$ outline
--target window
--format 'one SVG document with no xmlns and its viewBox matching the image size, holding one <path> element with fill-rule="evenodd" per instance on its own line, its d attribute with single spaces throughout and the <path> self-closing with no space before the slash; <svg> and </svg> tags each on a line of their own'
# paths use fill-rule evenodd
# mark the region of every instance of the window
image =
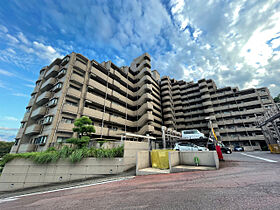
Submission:
<svg viewBox="0 0 280 210">
<path fill-rule="evenodd" d="M 57 91 L 61 89 L 62 87 L 62 83 L 60 83 L 62 82 L 58 83 L 55 85 L 53 90 L 56 92 Z"/>
<path fill-rule="evenodd" d="M 68 137 L 64 137 L 58 136 L 57 139 L 57 143 L 61 143 L 67 141 L 65 140 L 70 138 Z"/>
<path fill-rule="evenodd" d="M 27 107 L 26 110 L 27 113 L 29 113 L 31 109 L 31 107 Z"/>
<path fill-rule="evenodd" d="M 21 122 L 21 124 L 20 128 L 23 128 L 25 124 L 25 122 Z"/>
<path fill-rule="evenodd" d="M 74 123 L 74 119 L 64 117 L 63 116 L 61 121 L 64 123 L 70 124 Z"/>
<path fill-rule="evenodd" d="M 14 145 L 18 145 L 18 143 L 20 139 L 18 138 L 16 138 L 15 141 Z"/>
<path fill-rule="evenodd" d="M 44 145 L 46 143 L 47 137 L 48 136 L 41 136 L 34 139 L 34 144 L 39 145 Z"/>
<path fill-rule="evenodd" d="M 78 106 L 78 103 L 68 100 L 66 100 L 66 104 L 73 106 Z"/>
<path fill-rule="evenodd" d="M 45 118 L 44 116 L 43 124 L 51 124 L 52 120 L 53 120 L 53 116 L 46 116 Z"/>
<path fill-rule="evenodd" d="M 64 68 L 60 70 L 58 74 L 58 78 L 61 78 L 66 74 L 67 70 L 68 69 Z"/>
<path fill-rule="evenodd" d="M 58 100 L 58 98 L 54 98 L 50 100 L 48 104 L 49 107 L 55 106 L 57 104 Z"/>
<path fill-rule="evenodd" d="M 36 82 L 36 87 L 39 86 L 41 81 L 40 80 Z"/>
<path fill-rule="evenodd" d="M 68 55 L 67 57 L 66 57 L 62 60 L 61 65 L 63 66 L 67 64 L 69 62 L 70 58 Z"/>
</svg>

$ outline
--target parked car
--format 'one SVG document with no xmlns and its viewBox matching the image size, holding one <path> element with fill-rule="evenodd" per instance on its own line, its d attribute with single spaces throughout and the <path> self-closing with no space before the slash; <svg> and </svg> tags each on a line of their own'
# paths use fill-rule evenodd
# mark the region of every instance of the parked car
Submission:
<svg viewBox="0 0 280 210">
<path fill-rule="evenodd" d="M 181 151 L 209 151 L 209 149 L 205 147 L 198 146 L 192 143 L 186 142 L 188 143 L 186 143 L 179 142 L 175 144 L 174 150 Z"/>
<path fill-rule="evenodd" d="M 220 146 L 222 153 L 231 154 L 232 152 L 232 150 L 228 147 L 227 147 L 222 143 L 218 143 L 219 147 Z"/>
<path fill-rule="evenodd" d="M 205 138 L 205 135 L 197 130 L 198 129 L 195 129 L 191 130 L 183 130 L 182 133 L 182 138 L 185 139 L 201 139 Z"/>
<path fill-rule="evenodd" d="M 244 151 L 244 148 L 241 146 L 235 146 L 234 149 L 234 151 Z"/>
</svg>

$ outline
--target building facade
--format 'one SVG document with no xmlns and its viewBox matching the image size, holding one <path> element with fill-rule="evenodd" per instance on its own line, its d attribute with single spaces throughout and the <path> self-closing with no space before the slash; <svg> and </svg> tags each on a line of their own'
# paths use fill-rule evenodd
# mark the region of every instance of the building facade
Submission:
<svg viewBox="0 0 280 210">
<path fill-rule="evenodd" d="M 197 129 L 208 136 L 210 131 L 209 126 L 210 119 L 218 139 L 222 141 L 227 145 L 235 145 L 240 144 L 244 146 L 248 146 L 265 147 L 266 145 L 261 129 L 256 127 L 256 116 L 261 116 L 265 111 L 267 106 L 274 103 L 268 89 L 264 88 L 240 90 L 236 87 L 232 87 L 218 88 L 213 80 L 200 79 L 197 83 L 180 81 L 164 76 L 161 80 L 161 92 L 162 102 L 163 124 L 168 127 L 171 127 L 179 131 L 193 129 Z"/>
<path fill-rule="evenodd" d="M 151 71 L 150 55 L 146 53 L 132 61 L 130 67 L 124 67 L 120 68 L 110 61 L 99 63 L 94 60 L 90 60 L 79 54 L 73 53 L 62 59 L 57 59 L 50 65 L 42 68 L 34 90 L 32 94 L 19 130 L 17 134 L 15 146 L 12 148 L 12 152 L 40 151 L 73 136 L 74 120 L 82 116 L 87 116 L 93 120 L 96 132 L 92 137 L 109 139 L 120 138 L 120 133 L 128 132 L 143 135 L 151 135 L 157 137 L 161 136 L 162 117 L 161 112 L 161 103 L 159 81 L 160 83 L 160 74 L 155 70 Z"/>
<path fill-rule="evenodd" d="M 16 142 L 11 151 L 12 152 L 42 151 L 75 135 L 72 130 L 74 126 L 74 120 L 82 116 L 87 116 L 93 120 L 96 131 L 92 138 L 120 139 L 122 133 L 131 133 L 141 135 L 150 135 L 160 140 L 162 133 L 162 125 L 171 130 L 180 131 L 190 129 L 197 129 L 208 135 L 209 131 L 209 118 L 219 139 L 230 144 L 238 142 L 243 145 L 258 145 L 265 144 L 261 130 L 255 126 L 255 117 L 263 114 L 265 105 L 274 103 L 267 88 L 241 90 L 237 88 L 227 87 L 218 89 L 214 81 L 202 79 L 195 83 L 172 79 L 166 76 L 161 77 L 156 70 L 151 70 L 150 55 L 146 53 L 134 59 L 130 66 L 119 67 L 110 61 L 99 63 L 76 53 L 72 53 L 61 59 L 57 59 L 48 66 L 42 68 L 29 102 L 19 130 L 16 137 Z"/>
</svg>

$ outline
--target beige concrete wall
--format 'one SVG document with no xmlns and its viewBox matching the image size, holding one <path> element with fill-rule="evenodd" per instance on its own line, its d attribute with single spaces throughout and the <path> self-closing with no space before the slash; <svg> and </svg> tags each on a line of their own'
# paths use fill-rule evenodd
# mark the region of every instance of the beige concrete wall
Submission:
<svg viewBox="0 0 280 210">
<path fill-rule="evenodd" d="M 11 191 L 24 188 L 33 187 L 56 183 L 65 182 L 89 178 L 112 174 L 117 174 L 136 166 L 136 152 L 144 150 L 148 150 L 149 146 L 147 142 L 142 142 L 124 141 L 124 158 L 87 158 L 78 163 L 74 164 L 67 160 L 61 160 L 56 163 L 46 164 L 36 164 L 29 160 L 21 159 L 15 159 L 8 163 L 6 165 L 0 178 L 0 191 Z"/>
<path fill-rule="evenodd" d="M 136 174 L 137 176 L 137 171 L 141 170 L 142 169 L 152 167 L 151 165 L 150 152 L 151 151 L 141 151 L 137 152 L 136 170 Z"/>
<path fill-rule="evenodd" d="M 180 157 L 179 153 L 181 152 L 177 151 L 172 151 L 170 152 L 169 153 L 169 166 L 170 170 L 173 166 L 176 166 L 180 164 Z"/>
<path fill-rule="evenodd" d="M 245 152 L 246 151 L 250 151 L 261 150 L 261 149 L 260 145 L 256 146 L 243 146 Z"/>
<path fill-rule="evenodd" d="M 148 142 L 142 142 L 128 141 L 124 141 L 124 162 L 125 166 L 124 170 L 126 170 L 128 169 L 136 166 L 136 160 L 137 152 L 140 151 L 145 151 L 149 150 L 149 146 Z"/>
<path fill-rule="evenodd" d="M 68 161 L 64 160 L 59 161 L 54 164 L 36 164 L 29 160 L 21 159 L 16 159 L 6 164 L 6 165 L 0 178 L 0 191 L 8 191 L 31 187 L 39 186 L 44 185 L 61 182 L 65 182 L 82 179 L 101 176 L 101 175 L 122 173 L 124 167 L 123 164 L 123 158 L 101 159 L 91 158 L 87 158 L 76 164 L 73 164 Z"/>
<path fill-rule="evenodd" d="M 185 152 L 180 152 L 180 165 L 195 165 L 194 161 L 194 157 L 198 157 L 199 159 L 199 165 L 204 166 L 209 166 L 216 167 L 218 170 L 219 168 L 219 162 L 218 158 L 217 153 L 216 151 L 200 151 L 196 152 L 192 151 L 187 151 Z"/>
</svg>

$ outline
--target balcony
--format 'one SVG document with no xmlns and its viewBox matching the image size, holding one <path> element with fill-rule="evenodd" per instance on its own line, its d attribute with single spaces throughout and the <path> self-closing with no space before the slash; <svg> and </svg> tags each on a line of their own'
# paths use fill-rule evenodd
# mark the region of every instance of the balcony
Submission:
<svg viewBox="0 0 280 210">
<path fill-rule="evenodd" d="M 24 122 L 28 121 L 29 115 L 30 117 L 30 112 L 26 112 L 24 115 L 22 122 L 23 121 Z"/>
<path fill-rule="evenodd" d="M 37 98 L 36 103 L 37 105 L 41 105 L 47 102 L 48 102 L 51 97 L 52 93 L 51 95 L 51 92 L 48 91 L 43 93 Z"/>
<path fill-rule="evenodd" d="M 81 91 L 71 88 L 70 87 L 67 94 L 77 98 L 80 98 L 81 96 Z"/>
<path fill-rule="evenodd" d="M 204 101 L 206 102 L 202 102 L 203 107 L 204 106 L 208 106 L 212 105 L 212 102 L 210 101 Z"/>
<path fill-rule="evenodd" d="M 28 126 L 26 129 L 25 134 L 28 135 L 32 135 L 39 134 L 41 130 L 42 126 L 43 125 L 36 124 L 35 124 Z"/>
<path fill-rule="evenodd" d="M 36 98 L 31 98 L 27 106 L 30 107 L 32 107 L 34 103 L 35 99 Z"/>
<path fill-rule="evenodd" d="M 213 113 L 214 111 L 214 109 L 212 108 L 207 108 L 209 109 L 205 109 L 204 112 L 207 113 Z"/>
<path fill-rule="evenodd" d="M 63 107 L 63 112 L 74 114 L 77 114 L 78 110 L 78 107 L 77 106 L 73 106 L 68 104 L 64 104 Z"/>
<path fill-rule="evenodd" d="M 87 67 L 85 64 L 78 60 L 75 61 L 75 66 L 84 71 L 86 71 Z"/>
<path fill-rule="evenodd" d="M 71 80 L 75 81 L 76 83 L 83 84 L 84 82 L 84 77 L 82 77 L 78 75 L 73 73 L 71 76 Z"/>
<path fill-rule="evenodd" d="M 209 91 L 207 87 L 200 89 L 200 91 L 201 93 Z"/>
<path fill-rule="evenodd" d="M 201 97 L 201 99 L 207 99 L 211 97 L 209 93 L 205 94 L 204 93 Z"/>
<path fill-rule="evenodd" d="M 50 77 L 54 77 L 58 74 L 59 70 L 59 65 L 54 65 L 53 67 L 46 72 L 45 77 L 46 80 L 50 78 Z"/>
<path fill-rule="evenodd" d="M 40 90 L 43 92 L 49 90 L 53 87 L 56 82 L 56 79 L 54 78 L 49 78 L 48 80 L 44 82 Z"/>
<path fill-rule="evenodd" d="M 61 132 L 69 133 L 73 133 L 74 124 L 69 124 L 60 122 L 57 130 Z"/>
<path fill-rule="evenodd" d="M 32 112 L 31 117 L 33 119 L 37 119 L 45 115 L 47 109 L 45 108 L 47 107 L 40 107 L 38 108 Z"/>
</svg>

